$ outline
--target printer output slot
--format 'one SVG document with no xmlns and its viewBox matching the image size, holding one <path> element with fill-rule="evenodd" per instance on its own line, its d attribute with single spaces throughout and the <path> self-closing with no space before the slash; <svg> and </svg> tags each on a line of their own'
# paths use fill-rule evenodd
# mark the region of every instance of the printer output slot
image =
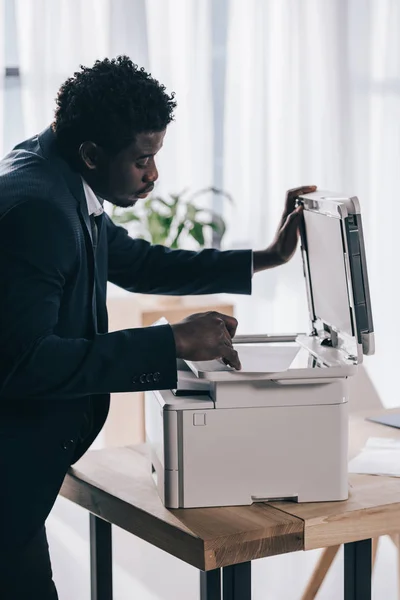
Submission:
<svg viewBox="0 0 400 600">
<path fill-rule="evenodd" d="M 172 389 L 171 391 L 175 397 L 184 397 L 189 398 L 193 396 L 209 397 L 209 391 L 207 390 L 199 390 L 191 389 L 187 390 L 183 389 Z"/>
<path fill-rule="evenodd" d="M 282 497 L 282 496 L 271 495 L 267 495 L 265 496 L 251 496 L 252 501 L 253 503 L 268 502 L 276 502 L 280 501 L 291 502 L 298 502 L 298 495 L 292 496 L 286 496 Z"/>
</svg>

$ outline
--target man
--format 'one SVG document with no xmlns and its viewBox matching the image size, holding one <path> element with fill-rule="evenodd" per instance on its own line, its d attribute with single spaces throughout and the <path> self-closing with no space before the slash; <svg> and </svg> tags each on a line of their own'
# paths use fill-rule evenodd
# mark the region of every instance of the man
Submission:
<svg viewBox="0 0 400 600">
<path fill-rule="evenodd" d="M 131 206 L 151 192 L 158 175 L 155 163 L 176 103 L 160 84 L 126 57 L 96 62 L 92 68 L 82 68 L 60 87 L 53 125 L 40 134 L 20 144 L 0 162 L 0 529 L 0 597 L 10 600 L 24 598 L 57 599 L 53 582 L 44 525 L 69 466 L 86 451 L 104 424 L 107 415 L 110 393 L 172 388 L 177 384 L 176 358 L 204 360 L 220 357 L 237 369 L 241 366 L 231 343 L 237 326 L 235 319 L 215 313 L 195 315 L 175 325 L 125 330 L 107 334 L 106 280 L 133 292 L 160 294 L 250 293 L 252 273 L 282 264 L 291 258 L 296 248 L 300 210 L 295 208 L 296 195 L 316 188 L 306 187 L 289 192 L 278 233 L 267 250 L 220 252 L 210 249 L 201 252 L 175 251 L 130 238 L 125 229 L 115 226 L 103 209 L 104 200 L 123 207 Z"/>
</svg>

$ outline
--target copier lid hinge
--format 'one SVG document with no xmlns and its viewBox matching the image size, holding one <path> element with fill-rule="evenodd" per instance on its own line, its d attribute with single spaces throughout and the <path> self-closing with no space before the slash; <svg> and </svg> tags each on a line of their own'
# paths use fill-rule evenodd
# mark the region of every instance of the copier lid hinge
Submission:
<svg viewBox="0 0 400 600">
<path fill-rule="evenodd" d="M 343 335 L 327 324 L 318 319 L 316 319 L 312 324 L 312 331 L 310 337 L 314 339 L 317 345 L 313 347 L 318 349 L 318 345 L 322 348 L 331 348 L 337 351 L 345 358 L 346 362 L 350 362 L 356 365 L 360 360 L 354 340 L 347 336 Z M 318 352 L 317 349 L 314 351 Z"/>
</svg>

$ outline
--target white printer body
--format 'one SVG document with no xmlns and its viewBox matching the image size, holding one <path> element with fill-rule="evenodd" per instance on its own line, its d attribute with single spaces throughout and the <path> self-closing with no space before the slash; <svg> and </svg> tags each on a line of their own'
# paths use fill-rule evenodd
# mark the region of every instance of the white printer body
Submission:
<svg viewBox="0 0 400 600">
<path fill-rule="evenodd" d="M 236 372 L 219 361 L 196 363 L 178 360 L 178 385 L 176 389 L 146 393 L 146 437 L 150 448 L 153 477 L 163 504 L 169 508 L 185 508 L 240 505 L 278 499 L 289 499 L 300 502 L 335 501 L 348 499 L 348 378 L 354 375 L 364 355 L 374 353 L 374 338 L 360 209 L 357 198 L 319 191 L 298 198 L 305 210 L 301 231 L 301 248 L 312 331 L 308 334 L 273 336 L 237 336 L 233 341 L 240 357 L 244 356 L 246 368 Z"/>
</svg>

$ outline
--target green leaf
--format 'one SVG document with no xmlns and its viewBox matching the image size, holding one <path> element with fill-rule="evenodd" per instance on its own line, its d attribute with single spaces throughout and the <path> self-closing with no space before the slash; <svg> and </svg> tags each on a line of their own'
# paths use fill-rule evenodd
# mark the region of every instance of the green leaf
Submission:
<svg viewBox="0 0 400 600">
<path fill-rule="evenodd" d="M 172 207 L 174 203 L 170 203 L 166 200 L 159 196 L 157 196 L 152 199 L 154 200 L 169 208 L 171 208 Z"/>
<path fill-rule="evenodd" d="M 143 206 L 144 206 L 145 209 L 151 209 L 151 207 L 154 201 L 154 197 L 150 195 L 145 201 Z"/>
<path fill-rule="evenodd" d="M 212 230 L 219 234 L 223 234 L 224 232 L 224 231 L 219 224 L 212 222 L 207 225 L 212 229 Z"/>
<path fill-rule="evenodd" d="M 117 223 L 122 224 L 134 221 L 139 221 L 141 220 L 136 214 L 131 211 L 125 211 L 120 214 L 113 214 L 112 216 L 112 220 Z"/>
<path fill-rule="evenodd" d="M 208 211 L 211 216 L 211 220 L 208 224 L 220 237 L 221 241 L 226 231 L 226 224 L 222 216 L 212 211 Z"/>
<path fill-rule="evenodd" d="M 214 231 L 216 231 L 221 237 L 225 234 L 226 230 L 226 225 L 223 219 L 222 218 L 217 218 L 217 216 L 216 215 L 210 223 L 210 225 Z"/>
<path fill-rule="evenodd" d="M 178 241 L 181 234 L 185 227 L 185 223 L 183 220 L 178 226 L 176 234 L 170 246 L 171 249 L 176 249 L 180 246 L 178 246 Z"/>
<path fill-rule="evenodd" d="M 155 244 L 165 244 L 167 237 L 168 237 L 172 221 L 172 217 L 166 217 L 155 212 L 151 212 L 147 217 L 148 230 L 150 234 L 152 243 Z"/>
<path fill-rule="evenodd" d="M 141 205 L 138 214 L 131 210 L 122 210 L 118 207 L 112 206 L 112 218 L 116 223 L 123 224 L 131 222 L 138 222 L 142 224 L 142 236 L 155 244 L 166 244 L 171 236 L 171 229 L 176 232 L 170 246 L 172 248 L 178 248 L 182 232 L 187 230 L 191 236 L 200 246 L 204 246 L 204 236 L 205 228 L 209 227 L 222 239 L 226 229 L 225 221 L 221 216 L 206 208 L 200 208 L 194 204 L 193 199 L 203 194 L 211 192 L 225 196 L 232 201 L 231 197 L 223 191 L 213 187 L 200 189 L 189 197 L 186 189 L 178 194 L 170 194 L 166 197 L 150 195 Z M 182 215 L 182 221 L 178 220 Z"/>
<path fill-rule="evenodd" d="M 196 241 L 199 245 L 200 247 L 204 247 L 205 242 L 203 229 L 203 225 L 199 223 L 195 222 L 191 228 L 190 227 L 189 233 Z"/>
<path fill-rule="evenodd" d="M 192 203 L 188 203 L 187 205 L 186 214 L 186 219 L 191 222 L 194 223 L 196 222 L 196 217 L 197 213 L 201 212 L 201 209 L 199 209 L 194 205 Z"/>
<path fill-rule="evenodd" d="M 170 215 L 173 217 L 175 217 L 177 213 L 178 209 L 178 206 L 180 198 L 178 195 L 176 198 L 171 195 L 172 201 L 171 203 L 166 203 L 168 202 L 164 201 L 165 206 L 168 206 Z"/>
<path fill-rule="evenodd" d="M 184 188 L 180 193 L 172 194 L 170 194 L 170 196 L 173 200 L 174 204 L 178 204 L 181 199 L 185 194 L 187 192 L 187 188 Z"/>
</svg>

